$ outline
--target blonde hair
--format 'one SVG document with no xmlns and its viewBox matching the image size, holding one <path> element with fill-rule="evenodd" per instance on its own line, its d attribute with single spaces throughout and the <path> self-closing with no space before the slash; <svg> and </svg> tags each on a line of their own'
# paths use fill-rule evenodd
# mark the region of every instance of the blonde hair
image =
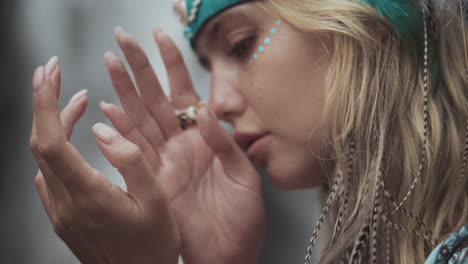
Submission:
<svg viewBox="0 0 468 264">
<path fill-rule="evenodd" d="M 450 1 L 441 0 L 434 6 L 438 33 L 436 47 L 440 61 L 440 81 L 436 93 L 434 82 L 430 83 L 428 96 L 427 143 L 425 149 L 425 162 L 421 162 L 421 150 L 424 140 L 424 78 L 421 58 L 417 56 L 424 47 L 403 42 L 390 23 L 373 8 L 356 0 L 270 0 L 258 2 L 262 7 L 303 31 L 316 33 L 332 38 L 332 61 L 327 77 L 325 119 L 330 125 L 330 141 L 333 149 L 336 166 L 341 173 L 333 178 L 336 183 L 332 186 L 331 221 L 336 232 L 321 258 L 321 263 L 334 263 L 350 253 L 366 225 L 370 244 L 361 253 L 362 260 L 370 260 L 374 252 L 380 264 L 388 257 L 391 263 L 422 263 L 433 248 L 436 241 L 432 237 L 443 239 L 468 222 L 468 212 L 467 177 L 461 177 L 468 112 L 468 89 L 465 80 L 467 66 L 464 62 L 461 19 L 455 6 L 450 6 Z M 412 194 L 401 209 L 392 214 L 411 187 L 422 163 L 422 172 Z M 376 227 L 371 225 L 380 201 L 380 213 L 387 222 L 381 220 Z M 377 234 L 388 235 L 386 239 L 376 239 Z M 386 240 L 390 244 L 391 253 L 386 252 Z M 435 75 L 430 68 L 429 76 Z M 382 174 L 383 185 L 379 180 Z"/>
</svg>

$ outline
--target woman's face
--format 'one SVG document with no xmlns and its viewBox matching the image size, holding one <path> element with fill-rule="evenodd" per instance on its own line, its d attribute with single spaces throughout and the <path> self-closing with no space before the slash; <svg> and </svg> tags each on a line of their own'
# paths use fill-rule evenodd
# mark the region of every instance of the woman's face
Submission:
<svg viewBox="0 0 468 264">
<path fill-rule="evenodd" d="M 270 178 L 274 185 L 283 189 L 294 189 L 315 186 L 326 181 L 322 168 L 319 163 L 324 161 L 317 157 L 323 148 L 327 127 L 326 122 L 320 123 L 324 104 L 325 78 L 331 55 L 327 50 L 327 40 L 319 38 L 318 34 L 302 32 L 285 22 L 271 16 L 253 2 L 228 9 L 208 22 L 197 38 L 196 49 L 202 63 L 211 73 L 211 86 L 209 104 L 219 118 L 232 124 L 235 132 L 236 139 L 244 148 L 254 164 L 267 169 Z M 252 140 L 264 134 L 268 135 L 251 144 Z"/>
</svg>

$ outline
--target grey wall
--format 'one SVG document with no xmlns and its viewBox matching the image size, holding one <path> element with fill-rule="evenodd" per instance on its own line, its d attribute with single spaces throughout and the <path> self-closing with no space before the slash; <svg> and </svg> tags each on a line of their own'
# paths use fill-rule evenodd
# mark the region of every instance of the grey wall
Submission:
<svg viewBox="0 0 468 264">
<path fill-rule="evenodd" d="M 181 33 L 181 27 L 172 13 L 171 0 L 136 1 L 124 0 L 1 0 L 0 5 L 0 60 L 0 129 L 0 217 L 0 263 L 15 264 L 29 263 L 42 264 L 78 263 L 68 249 L 55 235 L 40 202 L 34 186 L 34 178 L 37 169 L 28 146 L 28 142 L 32 117 L 31 96 L 31 76 L 36 66 L 45 64 L 51 56 L 57 55 L 63 71 L 63 84 L 60 102 L 62 107 L 75 92 L 88 88 L 90 100 L 86 116 L 77 124 L 72 141 L 91 165 L 110 176 L 112 181 L 122 185 L 122 179 L 100 154 L 90 129 L 95 122 L 108 122 L 98 108 L 99 101 L 118 103 L 103 63 L 103 54 L 109 50 L 122 55 L 114 40 L 113 29 L 119 25 L 135 35 L 147 52 L 160 77 L 163 86 L 168 87 L 164 68 L 150 34 L 154 28 L 160 27 L 172 36 L 183 50 L 198 91 L 204 100 L 208 99 L 209 76 L 198 65 Z M 269 232 L 264 251 L 262 263 L 302 263 L 308 239 L 318 214 L 317 193 L 312 191 L 285 193 L 276 191 L 265 181 L 265 192 L 269 221 Z"/>
</svg>

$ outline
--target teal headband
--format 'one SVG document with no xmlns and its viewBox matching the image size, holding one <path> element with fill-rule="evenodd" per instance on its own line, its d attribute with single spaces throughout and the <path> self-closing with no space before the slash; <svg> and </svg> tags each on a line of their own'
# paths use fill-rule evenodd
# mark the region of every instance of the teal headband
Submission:
<svg viewBox="0 0 468 264">
<path fill-rule="evenodd" d="M 225 10 L 238 4 L 249 0 L 185 0 L 187 9 L 187 16 L 189 19 L 188 25 L 185 30 L 185 35 L 190 42 L 193 48 L 194 46 L 194 41 L 197 35 L 203 27 L 211 18 Z M 192 16 L 193 20 L 189 21 Z M 194 5 L 197 7 L 194 9 Z"/>
<path fill-rule="evenodd" d="M 375 8 L 382 17 L 386 17 L 391 23 L 398 34 L 408 37 L 413 37 L 421 32 L 422 20 L 420 8 L 416 1 L 402 0 L 360 0 L 364 3 Z M 249 1 L 250 0 L 185 0 L 187 12 L 187 16 L 189 19 L 188 25 L 185 30 L 185 35 L 190 42 L 192 47 L 194 47 L 194 42 L 196 37 L 205 24 L 213 17 L 221 12 L 238 4 Z"/>
</svg>

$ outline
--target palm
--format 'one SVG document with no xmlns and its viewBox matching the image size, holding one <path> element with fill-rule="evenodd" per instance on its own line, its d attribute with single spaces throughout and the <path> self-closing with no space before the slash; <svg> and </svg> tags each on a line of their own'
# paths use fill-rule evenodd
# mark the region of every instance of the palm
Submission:
<svg viewBox="0 0 468 264">
<path fill-rule="evenodd" d="M 239 248 L 239 245 L 247 246 L 245 242 L 250 241 L 259 246 L 263 237 L 264 214 L 263 201 L 259 180 L 254 168 L 250 168 L 252 172 L 250 185 L 245 185 L 238 183 L 234 180 L 237 175 L 228 175 L 225 171 L 221 162 L 206 144 L 197 128 L 192 128 L 167 143 L 166 153 L 161 155 L 162 163 L 160 175 L 161 186 L 166 186 L 165 191 L 170 200 L 170 206 L 181 232 L 183 248 L 183 254 L 196 263 L 213 263 L 224 257 L 228 257 L 233 254 L 241 254 L 246 248 Z M 180 146 L 185 146 L 182 152 Z M 208 252 L 206 248 L 212 249 Z"/>
</svg>

